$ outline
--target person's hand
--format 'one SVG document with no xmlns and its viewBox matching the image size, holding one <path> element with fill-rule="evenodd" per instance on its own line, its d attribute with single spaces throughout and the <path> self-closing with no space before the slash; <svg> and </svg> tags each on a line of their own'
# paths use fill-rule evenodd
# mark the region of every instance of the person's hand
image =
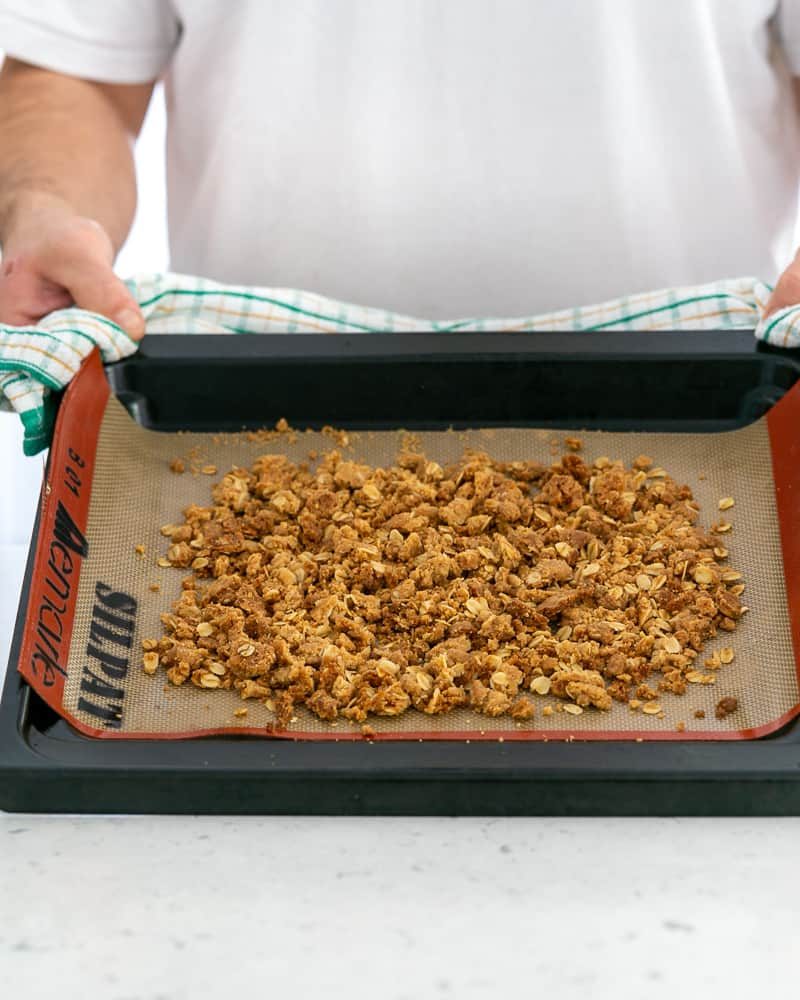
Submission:
<svg viewBox="0 0 800 1000">
<path fill-rule="evenodd" d="M 782 272 L 770 297 L 765 311 L 764 318 L 778 310 L 789 306 L 800 305 L 800 249 L 798 251 L 790 265 Z"/>
<path fill-rule="evenodd" d="M 17 326 L 32 325 L 50 312 L 72 305 L 103 315 L 115 322 L 137 341 L 144 335 L 144 319 L 137 304 L 124 284 L 113 272 L 114 249 L 109 236 L 99 223 L 77 214 L 58 198 L 47 195 L 38 195 L 28 200 L 22 199 L 14 206 L 13 215 L 4 227 L 3 254 L 0 264 L 0 322 Z"/>
</svg>

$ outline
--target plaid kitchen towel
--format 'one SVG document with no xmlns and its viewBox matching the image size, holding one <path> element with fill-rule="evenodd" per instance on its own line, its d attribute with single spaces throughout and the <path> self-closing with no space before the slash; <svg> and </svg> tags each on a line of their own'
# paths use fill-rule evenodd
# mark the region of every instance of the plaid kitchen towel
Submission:
<svg viewBox="0 0 800 1000">
<path fill-rule="evenodd" d="M 750 328 L 758 338 L 786 347 L 800 346 L 800 305 L 777 311 L 765 321 L 761 318 L 772 288 L 756 278 L 725 280 L 701 286 L 653 291 L 592 306 L 580 307 L 527 318 L 468 318 L 449 321 L 433 321 L 400 315 L 379 309 L 342 303 L 304 291 L 228 286 L 198 278 L 172 274 L 143 275 L 127 283 L 143 309 L 147 333 L 215 333 L 342 332 L 353 333 L 564 330 L 568 331 Z M 24 453 L 34 455 L 49 444 L 55 407 L 52 392 L 64 388 L 96 344 L 107 363 L 132 355 L 137 346 L 118 326 L 103 317 L 73 307 L 52 313 L 33 327 L 0 326 L 0 397 L 4 409 L 13 408 L 24 422 Z"/>
</svg>

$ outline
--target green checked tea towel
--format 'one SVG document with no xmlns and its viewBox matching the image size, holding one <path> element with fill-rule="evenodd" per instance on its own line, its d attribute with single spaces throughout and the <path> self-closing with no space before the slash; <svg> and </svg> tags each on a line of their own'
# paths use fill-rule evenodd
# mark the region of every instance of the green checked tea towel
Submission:
<svg viewBox="0 0 800 1000">
<path fill-rule="evenodd" d="M 467 318 L 448 321 L 433 321 L 396 314 L 379 309 L 342 303 L 303 291 L 232 286 L 175 274 L 143 275 L 127 283 L 143 309 L 147 333 L 223 333 L 246 334 L 292 332 L 354 333 L 563 330 L 568 331 L 754 328 L 756 337 L 783 347 L 800 346 L 800 306 L 783 309 L 765 321 L 761 318 L 772 288 L 756 278 L 725 280 L 701 286 L 655 291 L 594 305 L 525 318 Z M 24 452 L 32 456 L 49 445 L 54 412 L 53 391 L 64 387 L 96 344 L 105 362 L 113 362 L 134 353 L 136 345 L 118 326 L 103 317 L 73 307 L 50 314 L 33 327 L 0 326 L 0 390 L 3 408 L 16 410 L 25 426 Z"/>
</svg>

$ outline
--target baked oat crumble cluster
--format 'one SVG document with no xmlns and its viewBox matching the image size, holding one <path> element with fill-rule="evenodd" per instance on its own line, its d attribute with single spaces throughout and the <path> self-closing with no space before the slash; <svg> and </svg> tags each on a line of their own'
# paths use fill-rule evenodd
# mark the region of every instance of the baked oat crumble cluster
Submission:
<svg viewBox="0 0 800 1000">
<path fill-rule="evenodd" d="M 213 505 L 187 507 L 182 524 L 162 527 L 170 547 L 158 563 L 191 571 L 171 612 L 163 615 L 164 637 L 144 640 L 144 671 L 153 674 L 163 667 L 171 684 L 237 690 L 243 699 L 263 700 L 285 727 L 301 705 L 329 723 L 340 717 L 357 723 L 414 709 L 433 716 L 463 705 L 492 718 L 506 714 L 521 723 L 534 716 L 536 697 L 550 696 L 544 714 L 610 708 L 614 699 L 650 715 L 663 715 L 657 698 L 663 693 L 683 694 L 688 684 L 714 684 L 717 669 L 734 658 L 731 647 L 703 660 L 703 645 L 720 630 L 732 632 L 743 612 L 741 575 L 725 565 L 727 553 L 718 536 L 731 528 L 723 521 L 709 533 L 698 525 L 698 506 L 690 492 L 642 455 L 629 468 L 603 457 L 587 463 L 579 454 L 581 441 L 569 438 L 569 452 L 548 467 L 535 462 L 500 462 L 474 451 L 446 469 L 426 458 L 409 439 L 392 467 L 375 468 L 346 459 L 338 449 L 321 455 L 315 464 L 296 465 L 280 454 L 264 454 L 249 468 L 234 468 L 212 487 Z"/>
</svg>

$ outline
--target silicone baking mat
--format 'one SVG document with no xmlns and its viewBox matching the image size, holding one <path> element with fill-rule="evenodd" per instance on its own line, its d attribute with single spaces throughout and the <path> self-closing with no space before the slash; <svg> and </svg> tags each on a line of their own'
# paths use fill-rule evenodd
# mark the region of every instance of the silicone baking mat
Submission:
<svg viewBox="0 0 800 1000">
<path fill-rule="evenodd" d="M 156 564 L 168 546 L 159 526 L 181 521 L 181 510 L 191 503 L 208 505 L 213 478 L 205 475 L 173 475 L 167 466 L 174 457 L 192 455 L 198 464 L 214 464 L 221 475 L 233 465 L 248 466 L 260 454 L 279 451 L 297 462 L 333 447 L 330 438 L 314 431 L 267 441 L 255 435 L 169 434 L 150 431 L 136 424 L 110 392 L 98 356 L 91 356 L 69 388 L 61 405 L 43 496 L 41 525 L 19 671 L 44 700 L 81 732 L 92 737 L 149 739 L 186 738 L 233 732 L 256 736 L 338 740 L 363 738 L 362 727 L 342 719 L 326 723 L 302 708 L 289 726 L 278 731 L 270 709 L 253 699 L 243 703 L 238 692 L 166 686 L 163 670 L 151 677 L 141 670 L 142 639 L 163 634 L 159 617 L 177 598 L 185 571 Z M 410 710 L 397 718 L 369 718 L 371 739 L 645 739 L 752 739 L 774 732 L 800 713 L 797 659 L 800 543 L 800 466 L 795 429 L 800 427 L 800 388 L 795 387 L 762 419 L 740 430 L 718 434 L 582 433 L 583 454 L 589 461 L 602 454 L 629 462 L 647 452 L 678 481 L 688 483 L 700 505 L 704 525 L 716 517 L 719 497 L 735 496 L 734 531 L 725 537 L 731 563 L 746 579 L 748 612 L 733 634 L 724 633 L 704 647 L 704 656 L 727 644 L 735 648 L 735 661 L 720 668 L 716 685 L 690 685 L 684 696 L 660 695 L 664 718 L 639 713 L 616 701 L 610 711 L 585 710 L 579 717 L 559 711 L 544 716 L 540 708 L 558 700 L 534 695 L 537 712 L 524 724 L 505 717 L 491 719 L 463 708 L 435 718 Z M 552 461 L 553 440 L 563 442 L 563 434 L 551 429 L 507 428 L 417 433 L 423 452 L 441 465 L 458 459 L 466 448 L 479 448 L 499 460 Z M 400 444 L 399 430 L 351 433 L 346 457 L 376 465 L 392 464 Z M 737 698 L 739 710 L 723 719 L 715 718 L 715 703 L 727 696 Z M 244 719 L 233 715 L 244 703 L 249 711 Z"/>
</svg>

